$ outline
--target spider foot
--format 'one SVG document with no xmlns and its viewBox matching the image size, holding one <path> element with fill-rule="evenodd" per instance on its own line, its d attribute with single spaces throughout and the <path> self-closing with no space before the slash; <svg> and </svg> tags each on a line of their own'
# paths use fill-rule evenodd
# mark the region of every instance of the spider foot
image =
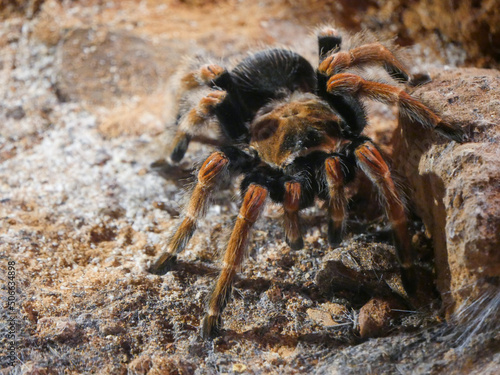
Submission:
<svg viewBox="0 0 500 375">
<path fill-rule="evenodd" d="M 342 170 L 342 164 L 341 159 L 337 156 L 333 156 L 325 159 L 325 168 L 326 178 L 328 185 L 330 198 L 329 203 L 328 239 L 330 246 L 338 246 L 342 241 L 343 228 L 346 214 L 346 208 L 347 202 L 344 191 L 344 174 Z"/>
<path fill-rule="evenodd" d="M 408 81 L 408 85 L 412 87 L 415 87 L 420 86 L 426 84 L 432 81 L 431 76 L 427 73 L 417 73 L 412 75 L 410 80 Z"/>
<path fill-rule="evenodd" d="M 159 275 L 163 275 L 167 273 L 172 270 L 175 266 L 177 262 L 177 256 L 168 253 L 161 256 L 149 267 L 148 272 L 154 274 Z"/>
<path fill-rule="evenodd" d="M 198 115 L 200 114 L 205 115 L 210 114 L 212 109 L 219 105 L 223 102 L 227 95 L 227 91 L 218 90 L 214 90 L 201 99 L 198 110 Z"/>
<path fill-rule="evenodd" d="M 302 237 L 300 237 L 298 238 L 293 240 L 286 238 L 286 242 L 292 250 L 299 250 L 303 248 L 304 246 L 304 242 Z"/>
<path fill-rule="evenodd" d="M 184 133 L 180 132 L 178 133 L 177 133 L 173 141 L 174 146 L 172 152 L 171 150 L 170 158 L 172 162 L 179 163 L 183 158 L 186 152 L 189 145 L 191 139 L 191 135 Z"/>
<path fill-rule="evenodd" d="M 410 296 L 415 294 L 417 287 L 417 280 L 418 280 L 416 276 L 414 266 L 412 265 L 408 267 L 405 266 L 401 267 L 401 277 L 403 286 L 405 290 Z"/>
<path fill-rule="evenodd" d="M 459 143 L 463 143 L 469 140 L 469 137 L 464 130 L 464 129 L 459 126 L 445 122 L 441 122 L 436 125 L 436 131 L 446 137 Z"/>
<path fill-rule="evenodd" d="M 342 225 L 340 225 L 332 220 L 329 220 L 328 227 L 328 240 L 330 245 L 333 246 L 337 246 L 341 244 L 342 240 Z"/>
<path fill-rule="evenodd" d="M 220 328 L 222 324 L 222 320 L 220 316 L 209 315 L 205 315 L 202 321 L 201 331 L 201 335 L 204 340 L 212 340 L 220 335 Z"/>
<path fill-rule="evenodd" d="M 219 77 L 227 71 L 222 67 L 218 65 L 214 64 L 208 64 L 210 65 L 205 65 L 200 68 L 199 73 L 199 77 L 201 81 L 207 84 L 214 81 Z"/>
<path fill-rule="evenodd" d="M 340 48 L 342 41 L 342 37 L 338 30 L 334 28 L 330 27 L 322 27 L 317 33 L 318 42 L 320 59 L 322 61 L 327 57 L 329 53 L 336 50 Z"/>
<path fill-rule="evenodd" d="M 363 78 L 354 74 L 346 73 L 339 73 L 329 78 L 327 85 L 327 92 L 335 94 L 349 94 L 353 95 L 358 93 L 363 87 L 366 82 Z"/>
</svg>

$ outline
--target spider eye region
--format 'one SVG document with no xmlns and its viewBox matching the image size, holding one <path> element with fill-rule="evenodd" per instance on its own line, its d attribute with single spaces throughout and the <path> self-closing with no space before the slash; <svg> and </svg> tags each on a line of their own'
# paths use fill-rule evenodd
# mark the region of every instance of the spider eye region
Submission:
<svg viewBox="0 0 500 375">
<path fill-rule="evenodd" d="M 340 121 L 328 106 L 319 101 L 294 101 L 276 104 L 273 110 L 268 110 L 257 117 L 251 126 L 251 147 L 256 150 L 262 160 L 270 164 L 283 168 L 296 158 L 317 150 L 328 152 L 335 152 L 338 148 L 340 136 Z"/>
<path fill-rule="evenodd" d="M 275 135 L 280 125 L 280 120 L 275 118 L 268 116 L 254 125 L 252 132 L 252 140 L 256 142 L 266 141 L 267 140 Z"/>
</svg>

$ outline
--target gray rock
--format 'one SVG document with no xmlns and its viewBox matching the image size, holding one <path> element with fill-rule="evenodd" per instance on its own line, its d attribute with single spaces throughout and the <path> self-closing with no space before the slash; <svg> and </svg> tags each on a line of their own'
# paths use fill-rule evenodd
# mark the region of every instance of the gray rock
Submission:
<svg viewBox="0 0 500 375">
<path fill-rule="evenodd" d="M 469 69 L 455 69 L 444 71 L 436 71 L 432 75 L 434 81 L 415 90 L 414 96 L 442 114 L 444 120 L 459 125 L 469 133 L 470 140 L 460 145 L 416 124 L 401 121 L 395 141 L 394 162 L 399 173 L 404 176 L 411 190 L 410 194 L 415 211 L 424 221 L 428 234 L 432 236 L 435 252 L 435 261 L 437 273 L 437 285 L 449 314 L 470 303 L 497 285 L 500 275 L 500 151 L 498 143 L 500 139 L 500 73 L 495 70 Z"/>
</svg>

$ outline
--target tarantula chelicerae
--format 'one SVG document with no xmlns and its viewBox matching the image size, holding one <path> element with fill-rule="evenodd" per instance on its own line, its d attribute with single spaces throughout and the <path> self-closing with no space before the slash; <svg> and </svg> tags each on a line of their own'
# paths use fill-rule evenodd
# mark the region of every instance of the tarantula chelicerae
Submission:
<svg viewBox="0 0 500 375">
<path fill-rule="evenodd" d="M 167 268 L 192 236 L 199 218 L 204 214 L 210 194 L 224 173 L 245 175 L 241 184 L 242 204 L 223 259 L 223 267 L 209 300 L 202 326 L 202 337 L 210 338 L 216 335 L 221 324 L 221 315 L 230 297 L 234 277 L 243 260 L 250 230 L 260 214 L 268 198 L 283 205 L 286 241 L 293 250 L 303 248 L 299 211 L 312 205 L 317 197 L 328 204 L 328 239 L 331 246 L 341 243 L 347 203 L 344 188 L 360 169 L 377 186 L 384 201 L 387 215 L 392 227 L 405 287 L 409 293 L 414 287 L 413 261 L 405 209 L 388 167 L 377 148 L 370 139 L 361 134 L 367 123 L 366 114 L 362 100 L 366 98 L 397 105 L 401 116 L 406 116 L 428 128 L 432 128 L 457 141 L 461 141 L 464 136 L 461 129 L 448 124 L 424 105 L 398 87 L 364 79 L 357 75 L 345 73 L 348 68 L 365 66 L 369 64 L 382 66 L 392 78 L 411 85 L 417 82 L 389 48 L 378 42 L 368 43 L 346 51 L 341 50 L 342 38 L 335 29 L 326 27 L 318 32 L 319 64 L 316 72 L 308 61 L 296 53 L 285 49 L 270 49 L 255 53 L 244 59 L 230 71 L 215 64 L 205 65 L 183 76 L 182 87 L 185 93 L 205 85 L 209 91 L 194 107 L 181 111 L 171 159 L 177 161 L 182 159 L 191 138 L 209 118 L 216 118 L 221 131 L 221 146 L 205 160 L 198 172 L 198 180 L 185 211 L 184 218 L 169 242 L 165 251 L 150 268 L 151 272 L 158 273 Z"/>
</svg>

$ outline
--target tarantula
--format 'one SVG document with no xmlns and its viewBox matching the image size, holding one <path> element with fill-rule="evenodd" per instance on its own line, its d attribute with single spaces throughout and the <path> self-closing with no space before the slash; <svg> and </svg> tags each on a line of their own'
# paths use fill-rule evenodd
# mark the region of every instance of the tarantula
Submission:
<svg viewBox="0 0 500 375">
<path fill-rule="evenodd" d="M 177 253 L 184 249 L 206 209 L 211 192 L 224 174 L 245 175 L 240 185 L 242 202 L 223 260 L 223 266 L 208 303 L 207 313 L 202 322 L 202 336 L 206 339 L 216 336 L 221 325 L 221 315 L 231 295 L 233 280 L 243 260 L 251 228 L 258 218 L 268 198 L 283 205 L 286 241 L 293 250 L 303 248 L 299 211 L 314 204 L 315 197 L 327 202 L 328 210 L 328 241 L 332 246 L 341 243 L 347 202 L 344 189 L 360 169 L 377 186 L 383 199 L 387 216 L 392 226 L 397 254 L 405 287 L 410 294 L 415 284 L 412 251 L 404 205 L 389 168 L 375 144 L 361 133 L 368 122 L 363 102 L 365 98 L 398 105 L 400 116 L 406 116 L 428 128 L 432 128 L 457 141 L 465 139 L 462 130 L 445 122 L 423 104 L 398 87 L 368 80 L 346 72 L 349 68 L 370 65 L 382 66 L 393 79 L 412 85 L 419 83 L 389 49 L 380 42 L 368 43 L 346 51 L 341 49 L 342 37 L 334 28 L 326 27 L 318 31 L 319 65 L 316 71 L 305 58 L 288 49 L 269 49 L 255 53 L 244 59 L 230 71 L 216 64 L 207 64 L 185 75 L 181 82 L 185 93 L 203 86 L 208 91 L 194 107 L 181 109 L 178 118 L 180 124 L 175 137 L 171 159 L 178 162 L 182 159 L 191 139 L 210 118 L 216 119 L 221 132 L 221 146 L 205 160 L 198 172 L 198 180 L 184 214 L 184 218 L 161 255 L 149 269 L 154 273 L 161 273 L 172 265 Z"/>
</svg>

